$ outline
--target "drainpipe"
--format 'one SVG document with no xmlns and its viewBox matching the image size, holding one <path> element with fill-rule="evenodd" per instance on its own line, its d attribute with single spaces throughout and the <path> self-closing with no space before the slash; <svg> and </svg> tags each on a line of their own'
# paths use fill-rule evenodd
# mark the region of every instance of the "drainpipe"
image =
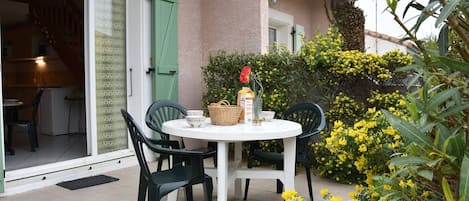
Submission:
<svg viewBox="0 0 469 201">
<path fill-rule="evenodd" d="M 295 45 L 296 37 L 296 33 L 295 26 L 292 26 L 292 30 L 290 34 L 291 34 L 292 38 L 292 52 L 294 53 L 296 49 Z"/>
<path fill-rule="evenodd" d="M 378 2 L 377 0 L 373 0 L 375 1 L 375 30 L 376 28 L 375 32 L 377 33 L 377 36 L 379 32 L 378 31 Z M 375 53 L 378 54 L 378 37 L 376 37 L 375 40 Z"/>
</svg>

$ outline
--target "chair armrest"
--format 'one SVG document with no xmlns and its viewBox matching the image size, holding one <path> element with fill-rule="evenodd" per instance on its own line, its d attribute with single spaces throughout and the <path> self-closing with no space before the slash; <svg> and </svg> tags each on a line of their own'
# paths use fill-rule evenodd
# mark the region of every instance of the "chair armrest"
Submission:
<svg viewBox="0 0 469 201">
<path fill-rule="evenodd" d="M 190 150 L 176 149 L 167 148 L 156 146 L 155 144 L 147 143 L 146 144 L 150 150 L 154 151 L 153 152 L 171 155 L 182 157 L 202 157 L 205 153 L 201 151 Z"/>
<path fill-rule="evenodd" d="M 174 149 L 180 149 L 179 143 L 178 141 L 170 140 L 160 140 L 152 139 L 148 139 L 149 142 L 156 145 L 160 145 L 168 147 Z"/>
<path fill-rule="evenodd" d="M 211 155 L 216 153 L 216 149 L 210 148 L 199 148 L 197 149 L 191 149 L 188 151 L 199 151 L 203 153 L 202 155 L 205 156 Z"/>
<path fill-rule="evenodd" d="M 321 132 L 320 130 L 317 130 L 313 131 L 314 132 L 299 135 L 297 138 L 300 140 L 304 139 L 309 138 L 312 136 L 319 134 Z"/>
</svg>

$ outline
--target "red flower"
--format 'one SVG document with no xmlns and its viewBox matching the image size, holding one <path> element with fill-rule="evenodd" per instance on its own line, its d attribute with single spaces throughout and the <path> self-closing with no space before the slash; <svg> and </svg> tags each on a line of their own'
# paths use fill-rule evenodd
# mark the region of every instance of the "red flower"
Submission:
<svg viewBox="0 0 469 201">
<path fill-rule="evenodd" d="M 243 83 L 249 83 L 249 76 L 251 72 L 251 67 L 249 66 L 244 66 L 241 72 L 240 77 L 240 82 Z"/>
</svg>

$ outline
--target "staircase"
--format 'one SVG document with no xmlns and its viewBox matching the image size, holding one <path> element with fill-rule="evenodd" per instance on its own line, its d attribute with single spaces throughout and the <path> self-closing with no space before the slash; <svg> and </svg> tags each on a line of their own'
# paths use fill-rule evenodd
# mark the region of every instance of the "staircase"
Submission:
<svg viewBox="0 0 469 201">
<path fill-rule="evenodd" d="M 78 7 L 75 3 L 77 1 L 65 0 L 29 0 L 29 10 L 32 21 L 39 26 L 40 30 L 48 40 L 49 44 L 54 48 L 62 60 L 80 83 L 84 83 L 84 28 L 83 24 L 84 18 L 84 14 L 83 9 Z"/>
</svg>

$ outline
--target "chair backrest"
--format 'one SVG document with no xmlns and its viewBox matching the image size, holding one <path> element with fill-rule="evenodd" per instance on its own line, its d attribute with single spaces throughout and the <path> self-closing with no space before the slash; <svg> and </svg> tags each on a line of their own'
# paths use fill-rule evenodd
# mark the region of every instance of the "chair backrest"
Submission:
<svg viewBox="0 0 469 201">
<path fill-rule="evenodd" d="M 121 112 L 124 119 L 126 123 L 131 139 L 141 170 L 142 175 L 144 176 L 146 181 L 148 181 L 151 176 L 151 174 L 150 170 L 146 161 L 147 161 L 145 155 L 144 148 L 143 144 L 144 144 L 148 143 L 148 139 L 144 136 L 144 134 L 140 128 L 135 122 L 134 118 L 126 111 L 123 109 L 121 109 Z"/>
<path fill-rule="evenodd" d="M 191 170 L 186 176 L 188 180 L 191 180 L 204 178 L 203 152 L 198 151 L 174 149 L 177 145 L 176 141 L 176 146 L 167 148 L 163 147 L 163 145 L 167 145 L 171 143 L 163 143 L 166 141 L 158 141 L 154 140 L 152 141 L 148 138 L 147 138 L 143 132 L 137 124 L 132 116 L 128 112 L 121 108 L 122 115 L 126 123 L 131 139 L 141 170 L 142 174 L 148 182 L 151 177 L 151 172 L 148 165 L 145 155 L 144 149 L 144 145 L 154 152 L 156 153 L 173 155 L 174 159 L 173 163 L 182 164 L 178 162 L 188 159 L 190 165 L 185 166 Z"/>
<path fill-rule="evenodd" d="M 302 125 L 302 134 L 297 137 L 306 137 L 311 134 L 317 134 L 325 127 L 325 118 L 324 113 L 320 106 L 316 104 L 304 102 L 305 103 L 299 103 L 294 105 L 286 110 L 283 115 L 281 119 L 290 120 L 296 122 Z"/>
<path fill-rule="evenodd" d="M 32 115 L 31 119 L 34 123 L 37 115 L 37 113 L 38 109 L 42 95 L 43 95 L 44 89 L 40 88 L 38 92 L 35 96 L 32 103 L 33 108 L 32 111 Z"/>
<path fill-rule="evenodd" d="M 319 105 L 312 103 L 298 103 L 289 108 L 283 115 L 282 118 L 288 120 L 294 121 L 302 125 L 302 134 L 297 137 L 296 154 L 296 161 L 302 163 L 303 165 L 308 164 L 315 164 L 313 155 L 312 157 L 311 147 L 307 145 L 311 142 L 316 142 L 320 141 L 321 137 L 319 134 L 325 127 L 325 118 L 324 113 Z"/>
<path fill-rule="evenodd" d="M 181 105 L 173 101 L 167 100 L 159 100 L 152 103 L 146 113 L 145 120 L 148 127 L 157 132 L 161 135 L 161 139 L 165 140 L 169 140 L 169 135 L 165 133 L 161 130 L 162 128 L 162 124 L 167 121 L 183 118 L 187 115 L 186 109 Z"/>
</svg>

